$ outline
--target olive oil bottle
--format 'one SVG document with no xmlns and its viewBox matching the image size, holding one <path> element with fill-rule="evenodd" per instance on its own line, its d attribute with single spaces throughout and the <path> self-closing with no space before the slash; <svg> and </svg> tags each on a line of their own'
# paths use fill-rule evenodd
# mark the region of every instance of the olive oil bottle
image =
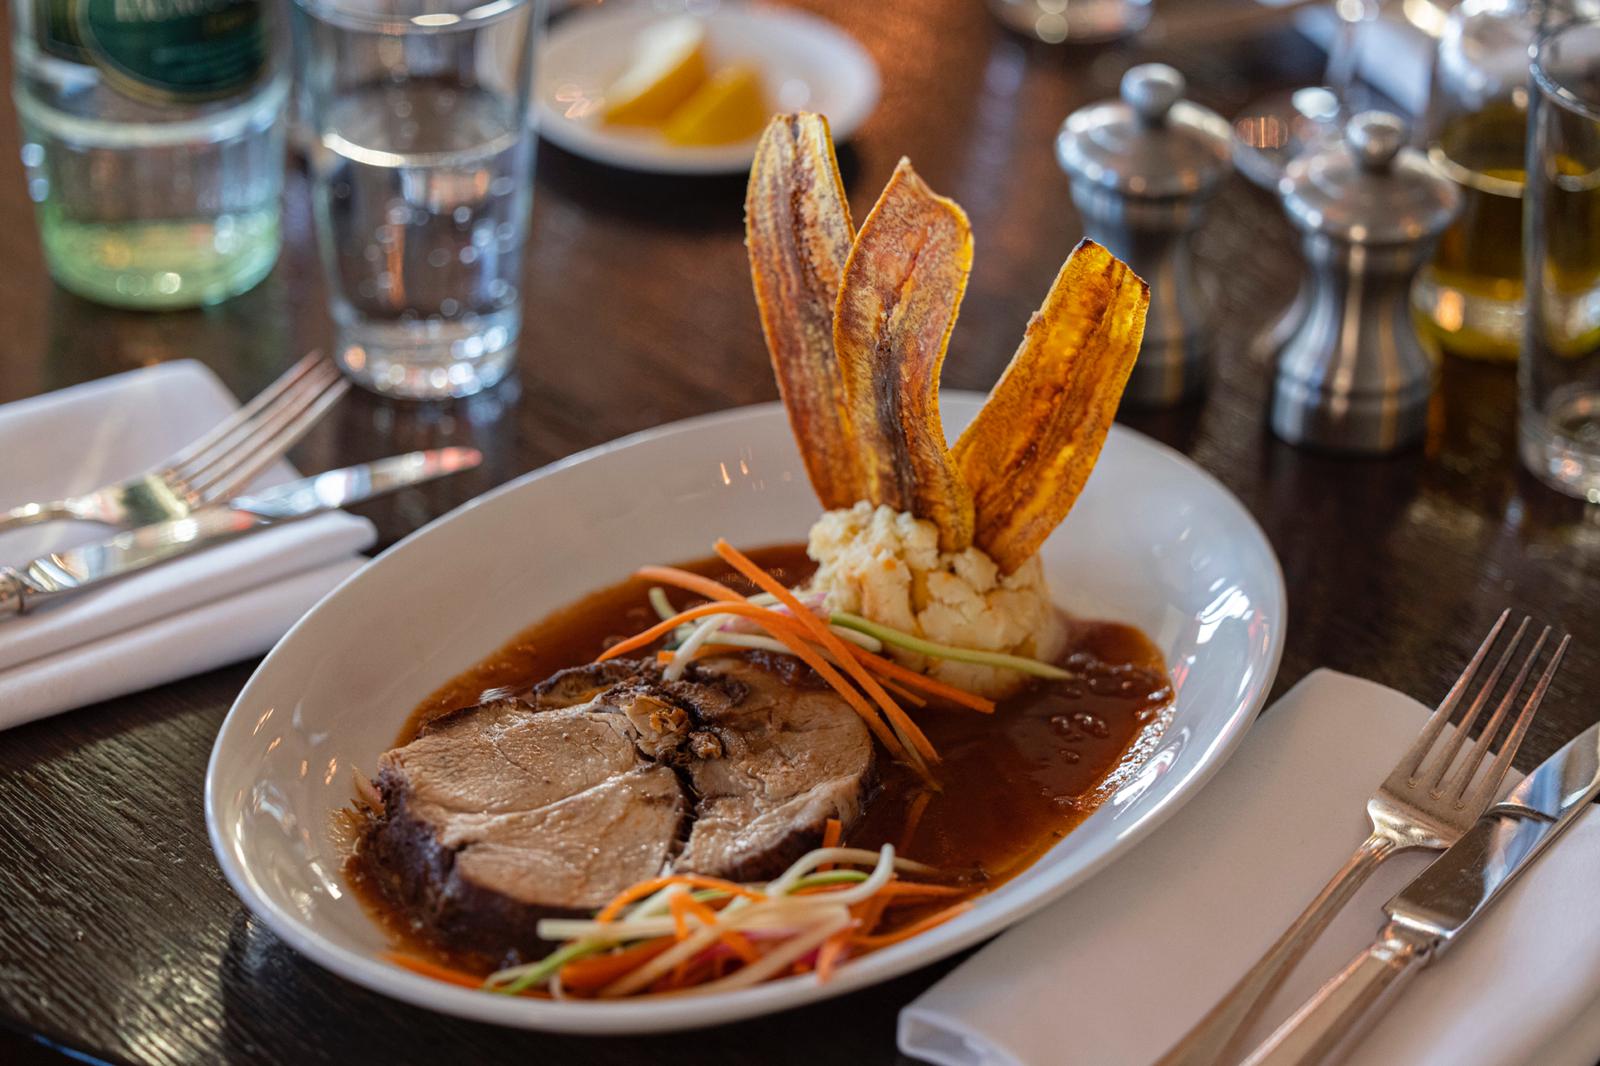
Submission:
<svg viewBox="0 0 1600 1066">
<path fill-rule="evenodd" d="M 1520 346 L 1523 318 L 1522 210 L 1525 179 L 1524 158 L 1527 113 L 1505 100 L 1479 113 L 1459 116 L 1443 127 L 1428 148 L 1429 159 L 1461 188 L 1463 211 L 1443 235 L 1432 263 L 1420 273 L 1412 297 L 1426 331 L 1450 354 L 1489 360 L 1515 360 Z"/>
<path fill-rule="evenodd" d="M 1600 0 L 1463 0 L 1449 15 L 1436 50 L 1424 129 L 1429 159 L 1461 188 L 1464 208 L 1456 223 L 1443 235 L 1433 262 L 1419 274 L 1411 298 L 1421 332 L 1449 354 L 1475 359 L 1511 362 L 1517 359 L 1524 333 L 1523 222 L 1530 58 L 1533 42 L 1548 28 L 1600 13 Z"/>
</svg>

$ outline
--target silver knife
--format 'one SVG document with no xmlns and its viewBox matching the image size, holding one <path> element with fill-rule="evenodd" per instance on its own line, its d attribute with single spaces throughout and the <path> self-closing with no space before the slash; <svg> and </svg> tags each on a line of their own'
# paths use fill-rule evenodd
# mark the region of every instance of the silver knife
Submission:
<svg viewBox="0 0 1600 1066">
<path fill-rule="evenodd" d="M 1490 808 L 1467 833 L 1384 906 L 1390 920 L 1373 944 L 1330 981 L 1245 1060 L 1244 1066 L 1281 1066 L 1338 1062 L 1355 1046 L 1420 969 L 1446 950 L 1600 793 L 1600 723 L 1580 734 L 1521 781 L 1502 802 Z"/>
<path fill-rule="evenodd" d="M 252 531 L 351 504 L 479 465 L 483 455 L 472 448 L 453 447 L 415 452 L 319 474 L 236 498 L 225 505 L 203 508 L 185 518 L 141 527 L 101 542 L 46 555 L 17 568 L 0 567 L 0 619 L 23 612 L 37 603 L 134 573 L 172 558 L 225 542 Z"/>
</svg>

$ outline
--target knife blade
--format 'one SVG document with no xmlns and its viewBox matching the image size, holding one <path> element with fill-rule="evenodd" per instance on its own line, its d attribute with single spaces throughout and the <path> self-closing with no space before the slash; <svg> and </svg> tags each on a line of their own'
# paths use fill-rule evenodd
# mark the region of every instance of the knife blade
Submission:
<svg viewBox="0 0 1600 1066">
<path fill-rule="evenodd" d="M 1598 722 L 1573 739 L 1526 777 L 1499 803 L 1491 807 L 1461 838 L 1384 905 L 1390 920 L 1374 943 L 1317 992 L 1244 1061 L 1243 1066 L 1300 1066 L 1333 1063 L 1342 1058 L 1417 972 L 1450 947 L 1600 794 L 1600 726 Z"/>
<path fill-rule="evenodd" d="M 267 519 L 280 520 L 337 508 L 479 465 L 483 455 L 474 449 L 459 446 L 414 452 L 318 474 L 235 498 L 226 505 L 231 509 L 253 513 Z"/>
<path fill-rule="evenodd" d="M 1491 807 L 1465 835 L 1384 905 L 1390 917 L 1436 941 L 1435 953 L 1462 933 L 1600 793 L 1600 726 L 1599 722 L 1569 742 L 1526 777 L 1501 802 Z"/>
<path fill-rule="evenodd" d="M 483 457 L 475 449 L 454 447 L 410 453 L 307 477 L 232 500 L 228 504 L 199 509 L 186 518 L 144 526 L 104 541 L 41 556 L 17 568 L 0 567 L 0 618 L 21 613 L 43 600 L 81 590 L 140 571 L 179 556 L 220 544 L 259 529 L 351 504 L 478 465 Z"/>
</svg>

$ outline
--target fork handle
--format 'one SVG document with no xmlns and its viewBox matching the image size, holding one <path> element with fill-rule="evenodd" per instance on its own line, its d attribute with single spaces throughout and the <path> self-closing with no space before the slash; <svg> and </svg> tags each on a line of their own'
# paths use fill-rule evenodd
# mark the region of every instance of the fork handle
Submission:
<svg viewBox="0 0 1600 1066">
<path fill-rule="evenodd" d="M 1237 1061 L 1243 1050 L 1240 1043 L 1286 975 L 1293 969 L 1339 911 L 1381 863 L 1398 850 L 1395 841 L 1375 833 L 1362 844 L 1294 922 L 1209 1013 L 1158 1061 L 1157 1066 L 1216 1066 Z"/>
<path fill-rule="evenodd" d="M 0 513 L 0 532 L 40 523 L 79 517 L 67 506 L 65 500 L 45 503 L 30 503 Z"/>
<path fill-rule="evenodd" d="M 1244 1066 L 1329 1066 L 1342 1061 L 1387 1010 L 1404 987 L 1432 958 L 1434 943 L 1428 936 L 1391 921 L 1372 944 L 1326 984 L 1245 1060 Z"/>
</svg>

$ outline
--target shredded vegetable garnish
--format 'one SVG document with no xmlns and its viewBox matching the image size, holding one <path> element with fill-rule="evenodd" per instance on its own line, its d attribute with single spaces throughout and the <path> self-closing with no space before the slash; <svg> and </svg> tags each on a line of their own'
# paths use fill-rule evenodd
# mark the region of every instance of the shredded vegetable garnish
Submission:
<svg viewBox="0 0 1600 1066">
<path fill-rule="evenodd" d="M 758 587 L 776 597 L 805 627 L 813 638 L 837 659 L 845 671 L 874 701 L 883 711 L 896 734 L 916 756 L 911 761 L 923 770 L 922 761 L 937 762 L 938 756 L 927 738 L 883 688 L 859 663 L 843 642 L 833 635 L 827 624 L 804 606 L 788 589 L 721 537 L 713 545 L 717 554 Z"/>
<path fill-rule="evenodd" d="M 822 596 L 791 590 L 721 538 L 715 546 L 719 556 L 760 591 L 746 597 L 720 581 L 675 567 L 646 565 L 635 572 L 638 577 L 705 597 L 709 602 L 676 612 L 664 587 L 651 586 L 648 599 L 660 622 L 612 646 L 600 658 L 600 662 L 664 641 L 666 645 L 655 654 L 667 680 L 681 680 L 690 664 L 703 657 L 745 648 L 797 656 L 838 692 L 863 720 L 890 754 L 915 768 L 933 790 L 938 787 L 929 766 L 940 761 L 936 750 L 901 705 L 924 707 L 930 698 L 992 714 L 995 702 L 905 667 L 881 654 L 889 644 L 930 658 L 975 663 L 1050 679 L 1071 678 L 1070 672 L 1041 661 L 1012 655 L 936 644 L 844 611 L 826 614 Z"/>
<path fill-rule="evenodd" d="M 1030 675 L 1053 680 L 1071 679 L 1074 675 L 1065 669 L 1039 660 L 997 652 L 960 648 L 931 642 L 847 612 L 834 612 L 829 619 L 833 625 L 872 635 L 884 642 L 933 658 L 951 660 L 1013 670 Z"/>
<path fill-rule="evenodd" d="M 393 962 L 452 983 L 469 983 L 495 993 L 608 999 L 644 994 L 697 994 L 739 988 L 799 972 L 815 972 L 818 980 L 827 980 L 847 959 L 898 941 L 955 916 L 971 905 L 965 900 L 884 932 L 877 930 L 885 912 L 897 906 L 922 906 L 969 891 L 960 885 L 901 880 L 938 873 L 929 866 L 897 857 L 891 844 L 874 851 L 834 845 L 814 849 L 766 885 L 748 885 L 691 875 L 670 875 L 641 882 L 623 891 L 591 919 L 546 919 L 537 925 L 539 937 L 562 943 L 549 957 L 534 963 L 500 970 L 481 982 L 453 970 L 407 956 L 393 956 Z M 824 839 L 837 839 L 838 830 L 829 828 Z"/>
<path fill-rule="evenodd" d="M 861 694 L 809 644 L 807 633 L 797 620 L 751 604 L 733 594 L 734 598 L 691 608 L 607 649 L 596 661 L 605 661 L 648 646 L 676 629 L 678 624 L 725 613 L 740 614 L 761 622 L 771 635 L 783 643 L 837 691 L 863 719 L 879 741 L 896 758 L 907 759 L 907 753 L 899 739 Z"/>
</svg>

